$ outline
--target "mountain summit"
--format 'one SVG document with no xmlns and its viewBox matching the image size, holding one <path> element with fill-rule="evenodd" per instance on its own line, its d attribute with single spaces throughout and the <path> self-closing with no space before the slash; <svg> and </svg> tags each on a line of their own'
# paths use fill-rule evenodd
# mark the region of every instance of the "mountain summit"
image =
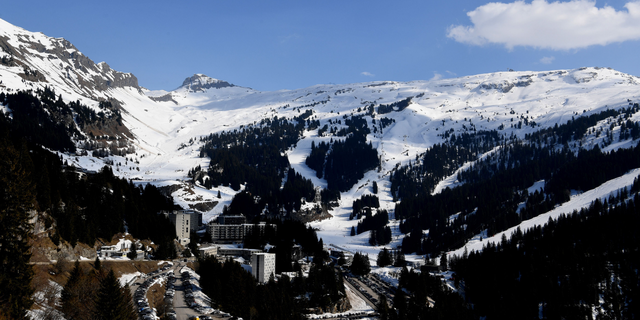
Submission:
<svg viewBox="0 0 640 320">
<path fill-rule="evenodd" d="M 133 74 L 114 71 L 105 63 L 94 63 L 66 40 L 27 31 L 0 20 L 0 93 L 13 94 L 18 91 L 41 91 L 72 105 L 67 113 L 52 119 L 51 124 L 64 123 L 69 140 L 78 151 L 61 155 L 72 165 L 97 172 L 105 165 L 115 166 L 114 173 L 122 177 L 173 184 L 177 181 L 191 180 L 188 174 L 192 168 L 213 166 L 210 173 L 199 173 L 199 177 L 212 176 L 226 170 L 214 166 L 220 159 L 208 160 L 204 151 L 204 137 L 212 137 L 224 142 L 210 150 L 245 145 L 259 138 L 259 132 L 293 135 L 255 144 L 284 144 L 277 157 L 285 157 L 288 166 L 320 188 L 328 188 L 325 157 L 338 155 L 327 144 L 343 143 L 348 137 L 357 136 L 357 146 L 377 152 L 375 170 L 365 171 L 365 178 L 354 177 L 349 185 L 339 187 L 346 205 L 362 195 L 369 180 L 390 191 L 389 175 L 403 166 L 415 165 L 422 155 L 436 146 L 483 134 L 495 135 L 503 139 L 523 140 L 539 131 L 612 110 L 620 110 L 640 100 L 640 78 L 608 68 L 589 67 L 570 70 L 497 72 L 433 81 L 396 82 L 392 81 L 345 84 L 321 84 L 306 88 L 268 92 L 254 90 L 201 74 L 189 76 L 173 91 L 151 91 L 139 87 Z M 567 148 L 591 148 L 596 145 L 606 151 L 637 144 L 621 129 L 610 128 L 614 119 L 607 126 L 616 136 L 603 134 L 605 124 L 589 125 L 591 137 L 566 143 Z M 435 180 L 444 184 L 431 186 L 434 193 L 454 185 L 457 177 L 453 172 L 493 150 L 484 150 L 454 164 Z M 228 189 L 225 202 L 206 213 L 205 221 L 215 217 L 224 205 L 229 205 L 237 190 Z M 196 201 L 186 194 L 174 196 L 186 207 Z M 62 114 L 52 102 L 42 116 Z M 18 105 L 4 104 L 3 111 L 19 115 Z M 314 170 L 306 161 L 313 149 L 318 159 Z M 393 209 L 393 197 L 388 193 L 382 201 L 386 209 Z M 231 142 L 224 140 L 235 132 L 246 135 Z M 202 196 L 202 200 L 219 201 L 206 190 Z"/>
<path fill-rule="evenodd" d="M 236 86 L 225 81 L 212 78 L 207 76 L 203 74 L 194 74 L 193 76 L 186 78 L 180 88 L 185 88 L 192 92 L 204 91 L 205 89 L 215 88 L 215 89 L 228 87 L 232 87 Z"/>
</svg>

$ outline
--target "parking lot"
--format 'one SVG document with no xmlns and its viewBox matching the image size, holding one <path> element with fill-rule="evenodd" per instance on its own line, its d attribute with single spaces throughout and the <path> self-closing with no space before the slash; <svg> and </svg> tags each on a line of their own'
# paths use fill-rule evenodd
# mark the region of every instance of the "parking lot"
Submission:
<svg viewBox="0 0 640 320">
<path fill-rule="evenodd" d="M 379 296 L 384 295 L 387 299 L 388 304 L 391 306 L 395 293 L 395 288 L 385 283 L 376 277 L 376 275 L 354 276 L 350 274 L 344 274 L 344 279 L 363 296 L 370 302 L 369 304 L 376 309 L 376 305 L 379 301 Z"/>
<path fill-rule="evenodd" d="M 140 320 L 147 320 L 156 319 L 159 313 L 164 313 L 169 319 L 176 320 L 188 320 L 197 318 L 201 320 L 226 319 L 239 319 L 225 312 L 211 308 L 210 303 L 201 292 L 196 274 L 191 271 L 186 271 L 180 272 L 186 266 L 186 263 L 178 262 L 165 265 L 160 269 L 139 277 L 131 287 L 133 297 L 139 316 Z M 165 288 L 165 293 L 162 306 L 151 307 L 147 298 L 148 289 L 160 282 Z"/>
</svg>

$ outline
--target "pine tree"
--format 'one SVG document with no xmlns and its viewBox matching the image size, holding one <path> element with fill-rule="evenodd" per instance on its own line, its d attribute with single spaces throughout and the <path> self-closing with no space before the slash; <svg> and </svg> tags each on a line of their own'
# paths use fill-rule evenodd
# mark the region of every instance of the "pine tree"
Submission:
<svg viewBox="0 0 640 320">
<path fill-rule="evenodd" d="M 351 267 L 351 272 L 355 275 L 365 275 L 369 273 L 370 271 L 370 265 L 368 255 L 360 253 L 361 252 L 357 252 L 354 256 L 353 261 Z"/>
<path fill-rule="evenodd" d="M 403 253 L 400 251 L 396 250 L 394 256 L 394 266 L 397 267 L 402 267 L 406 266 L 406 261 L 404 253 Z"/>
<path fill-rule="evenodd" d="M 380 320 L 388 320 L 390 315 L 389 313 L 390 313 L 389 307 L 386 296 L 383 294 L 379 294 L 378 297 L 377 311 L 378 311 L 379 317 Z"/>
<path fill-rule="evenodd" d="M 128 258 L 132 260 L 135 260 L 137 258 L 137 254 L 136 245 L 134 244 L 132 244 L 129 253 L 127 255 Z"/>
<path fill-rule="evenodd" d="M 31 226 L 29 222 L 29 212 L 34 208 L 35 200 L 31 183 L 30 172 L 26 171 L 24 164 L 31 163 L 28 152 L 17 152 L 7 141 L 0 141 L 0 291 L 0 319 L 4 316 L 13 319 L 26 319 L 26 312 L 33 305 L 31 282 L 33 275 L 33 270 L 28 263 L 30 258 L 28 240 L 31 230 Z"/>
<path fill-rule="evenodd" d="M 350 236 L 354 236 L 356 235 L 356 231 L 354 226 L 352 226 L 350 234 Z"/>
<path fill-rule="evenodd" d="M 82 276 L 78 261 L 76 260 L 74 268 L 71 272 L 69 277 L 61 293 L 61 300 L 60 300 L 62 307 L 62 311 L 69 317 L 71 312 L 68 311 L 69 307 L 72 303 L 77 297 L 74 289 L 80 281 Z"/>
<path fill-rule="evenodd" d="M 100 286 L 96 294 L 94 317 L 94 319 L 101 320 L 134 320 L 138 317 L 132 312 L 131 298 L 130 294 L 125 294 L 124 290 L 128 288 L 121 288 L 115 275 L 112 269 L 106 276 L 100 280 Z"/>
<path fill-rule="evenodd" d="M 377 244 L 377 234 L 376 230 L 371 230 L 370 233 L 369 244 L 373 246 L 376 246 Z"/>
<path fill-rule="evenodd" d="M 88 320 L 93 319 L 92 311 L 94 308 L 94 298 L 96 282 L 96 277 L 87 275 L 84 274 L 80 266 L 77 260 L 67 282 L 64 286 L 61 295 L 61 306 L 60 310 L 64 314 L 66 319 L 71 320 Z"/>
<path fill-rule="evenodd" d="M 402 289 L 403 288 L 398 288 L 394 297 L 393 303 L 394 307 L 394 308 L 397 312 L 397 319 L 404 319 L 406 318 L 407 306 L 406 295 Z"/>
<path fill-rule="evenodd" d="M 391 253 L 387 248 L 383 248 L 378 254 L 377 263 L 378 266 L 383 267 L 390 265 L 393 263 L 393 258 Z"/>
<path fill-rule="evenodd" d="M 441 255 L 440 262 L 440 267 L 444 270 L 448 269 L 447 255 L 448 254 L 444 253 Z"/>
<path fill-rule="evenodd" d="M 126 285 L 122 288 L 123 294 L 123 301 L 122 318 L 120 319 L 126 319 L 131 320 L 138 319 L 138 314 L 137 316 L 136 308 L 131 295 L 131 290 L 128 284 L 124 284 Z"/>
<path fill-rule="evenodd" d="M 94 267 L 96 271 L 100 272 L 101 270 L 101 262 L 98 256 L 97 256 L 94 263 Z"/>
</svg>

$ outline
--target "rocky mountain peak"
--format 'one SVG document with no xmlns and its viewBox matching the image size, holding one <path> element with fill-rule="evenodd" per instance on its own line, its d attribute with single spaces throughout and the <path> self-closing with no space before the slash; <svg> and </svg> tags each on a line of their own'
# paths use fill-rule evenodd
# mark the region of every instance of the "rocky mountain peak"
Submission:
<svg viewBox="0 0 640 320">
<path fill-rule="evenodd" d="M 186 88 L 190 91 L 194 92 L 201 91 L 212 88 L 216 88 L 217 89 L 227 87 L 232 87 L 236 86 L 225 81 L 212 78 L 207 76 L 203 74 L 194 74 L 194 75 L 185 79 L 182 84 L 181 88 Z"/>
<path fill-rule="evenodd" d="M 105 63 L 97 64 L 78 50 L 75 46 L 66 39 L 49 37 L 40 32 L 32 32 L 16 27 L 5 21 L 0 20 L 0 56 L 2 63 L 8 67 L 16 67 L 26 70 L 20 76 L 26 80 L 36 82 L 45 82 L 67 86 L 83 96 L 93 99 L 105 95 L 101 93 L 111 88 L 126 87 L 134 87 L 139 89 L 137 78 L 133 74 L 120 72 L 112 69 Z"/>
</svg>

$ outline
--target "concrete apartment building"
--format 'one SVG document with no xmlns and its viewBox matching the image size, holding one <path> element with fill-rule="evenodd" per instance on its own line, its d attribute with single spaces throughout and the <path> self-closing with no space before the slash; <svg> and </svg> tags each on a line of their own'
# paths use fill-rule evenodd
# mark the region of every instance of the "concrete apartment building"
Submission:
<svg viewBox="0 0 640 320">
<path fill-rule="evenodd" d="M 262 222 L 258 224 L 246 224 L 246 217 L 242 215 L 230 216 L 224 216 L 220 215 L 218 219 L 217 223 L 210 223 L 207 225 L 207 229 L 212 238 L 210 239 L 214 243 L 238 243 L 243 241 L 246 235 L 250 232 L 258 232 L 263 233 L 267 226 L 275 227 L 275 225 L 268 225 L 266 223 Z"/>
<path fill-rule="evenodd" d="M 263 283 L 268 282 L 271 275 L 275 276 L 275 263 L 276 255 L 272 253 L 253 253 L 251 257 L 251 261 L 252 273 L 253 277 L 257 279 L 258 282 Z"/>
<path fill-rule="evenodd" d="M 175 210 L 171 211 L 163 211 L 159 214 L 164 214 L 175 226 L 176 230 L 176 237 L 181 245 L 185 245 L 189 244 L 190 240 L 190 231 L 196 231 L 201 223 L 202 214 L 193 210 Z"/>
<path fill-rule="evenodd" d="M 190 240 L 190 232 L 192 223 L 191 222 L 191 215 L 182 213 L 177 213 L 173 214 L 169 214 L 169 218 L 176 228 L 176 236 L 181 245 L 185 245 L 189 244 Z"/>
</svg>

